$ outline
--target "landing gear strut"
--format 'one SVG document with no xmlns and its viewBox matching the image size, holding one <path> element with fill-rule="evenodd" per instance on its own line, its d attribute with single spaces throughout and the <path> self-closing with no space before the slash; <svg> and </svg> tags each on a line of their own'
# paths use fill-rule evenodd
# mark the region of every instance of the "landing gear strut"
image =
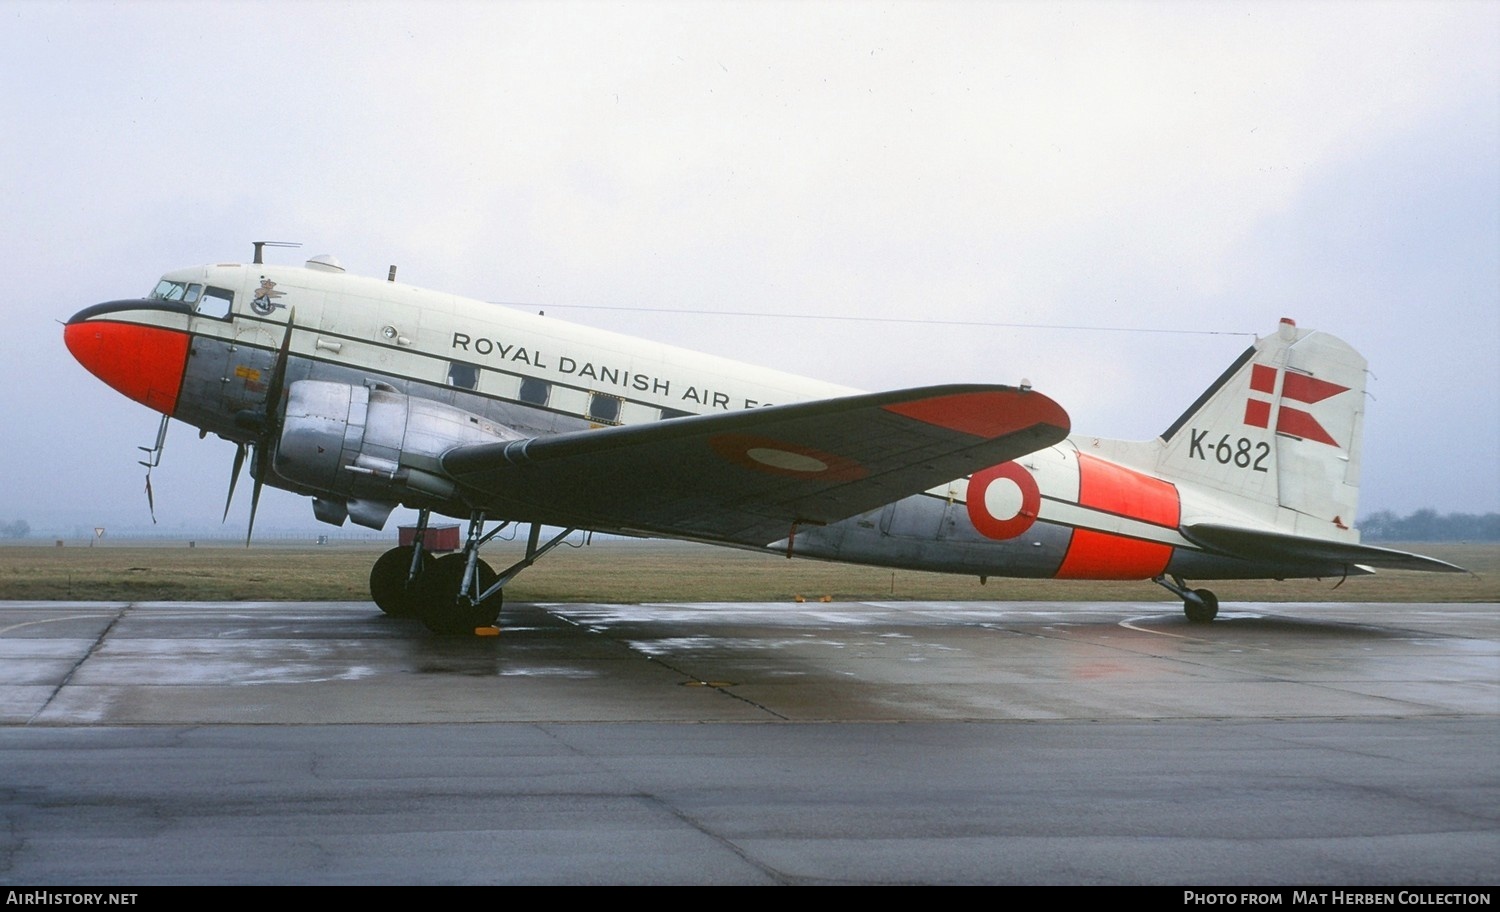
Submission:
<svg viewBox="0 0 1500 912">
<path fill-rule="evenodd" d="M 462 554 L 452 554 L 437 559 L 418 577 L 413 588 L 416 600 L 421 605 L 420 618 L 425 626 L 434 633 L 449 635 L 471 633 L 477 628 L 495 625 L 502 606 L 503 596 L 497 587 L 489 597 L 482 597 L 493 585 L 496 575 L 487 563 L 476 559 L 472 576 L 469 575 L 468 559 Z"/>
<path fill-rule="evenodd" d="M 560 543 L 575 530 L 569 527 L 540 546 L 540 527 L 532 523 L 525 557 L 498 575 L 488 563 L 478 557 L 478 550 L 511 524 L 507 520 L 485 534 L 485 513 L 472 514 L 463 551 L 434 559 L 423 546 L 430 511 L 421 510 L 413 545 L 395 548 L 382 555 L 372 569 L 370 583 L 372 597 L 382 611 L 394 617 L 418 617 L 429 630 L 439 634 L 466 634 L 496 624 L 503 602 L 502 588 L 516 575 Z"/>
<path fill-rule="evenodd" d="M 1174 576 L 1169 578 L 1164 575 L 1156 577 L 1152 580 L 1183 599 L 1184 612 L 1189 622 L 1196 623 L 1209 623 L 1216 617 L 1218 610 L 1218 598 L 1210 589 L 1189 589 L 1180 577 Z"/>
</svg>

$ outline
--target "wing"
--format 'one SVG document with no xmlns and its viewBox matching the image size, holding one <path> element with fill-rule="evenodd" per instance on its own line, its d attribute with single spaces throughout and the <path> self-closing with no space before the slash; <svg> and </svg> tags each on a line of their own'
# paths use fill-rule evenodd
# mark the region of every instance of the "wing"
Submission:
<svg viewBox="0 0 1500 912">
<path fill-rule="evenodd" d="M 761 545 L 785 538 L 795 524 L 825 524 L 847 518 L 1058 442 L 1068 434 L 1070 421 L 1061 407 L 1040 393 L 1001 386 L 972 385 L 921 388 L 579 432 L 522 441 L 460 446 L 442 456 L 443 469 L 462 484 L 473 501 L 497 517 L 559 525 Z"/>
<path fill-rule="evenodd" d="M 1306 537 L 1216 524 L 1199 523 L 1185 526 L 1181 529 L 1184 536 L 1196 544 L 1214 551 L 1252 560 L 1276 560 L 1359 565 L 1379 568 L 1447 572 L 1467 572 L 1463 568 L 1437 559 L 1402 551 L 1360 544 L 1315 539 Z"/>
</svg>

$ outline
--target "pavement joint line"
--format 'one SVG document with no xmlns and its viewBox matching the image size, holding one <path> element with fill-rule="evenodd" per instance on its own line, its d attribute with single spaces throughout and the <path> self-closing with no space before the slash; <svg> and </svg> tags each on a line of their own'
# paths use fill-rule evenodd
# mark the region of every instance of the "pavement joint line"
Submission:
<svg viewBox="0 0 1500 912">
<path fill-rule="evenodd" d="M 134 603 L 128 603 L 120 608 L 86 651 L 62 678 L 40 707 L 25 722 L 28 727 L 47 710 L 62 690 L 68 686 L 72 678 L 85 662 L 92 657 L 125 614 L 134 607 Z"/>
</svg>

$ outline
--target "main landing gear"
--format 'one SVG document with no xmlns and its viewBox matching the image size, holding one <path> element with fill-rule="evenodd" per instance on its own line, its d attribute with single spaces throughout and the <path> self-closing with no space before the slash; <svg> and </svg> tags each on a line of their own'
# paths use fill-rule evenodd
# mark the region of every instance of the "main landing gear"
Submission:
<svg viewBox="0 0 1500 912">
<path fill-rule="evenodd" d="M 1189 622 L 1198 623 L 1207 623 L 1213 621 L 1218 612 L 1218 598 L 1210 589 L 1189 589 L 1180 577 L 1174 576 L 1169 578 L 1164 575 L 1155 577 L 1152 581 L 1174 593 L 1183 599 L 1184 611 Z"/>
<path fill-rule="evenodd" d="M 525 557 L 501 573 L 496 573 L 490 565 L 478 557 L 478 550 L 511 524 L 506 521 L 485 534 L 485 514 L 474 512 L 469 521 L 465 546 L 461 552 L 437 557 L 422 547 L 430 515 L 428 510 L 420 511 L 414 545 L 395 548 L 384 553 L 373 566 L 370 577 L 370 594 L 378 607 L 392 617 L 417 617 L 430 631 L 440 634 L 467 634 L 495 624 L 502 606 L 504 585 L 575 531 L 569 527 L 540 546 L 540 527 L 532 523 Z"/>
</svg>

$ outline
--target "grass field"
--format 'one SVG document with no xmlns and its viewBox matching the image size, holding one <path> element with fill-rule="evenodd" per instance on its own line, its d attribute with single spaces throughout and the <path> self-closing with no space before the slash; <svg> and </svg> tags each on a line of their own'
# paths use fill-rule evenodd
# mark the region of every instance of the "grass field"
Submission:
<svg viewBox="0 0 1500 912">
<path fill-rule="evenodd" d="M 770 554 L 668 542 L 607 541 L 579 548 L 561 547 L 521 574 L 505 591 L 512 601 L 591 601 L 628 603 L 654 601 L 772 601 L 829 597 L 835 600 L 975 600 L 1176 601 L 1168 592 L 1151 583 L 991 579 L 983 586 L 976 578 L 795 560 Z M 384 546 L 260 542 L 249 549 L 229 543 L 188 547 L 188 543 L 68 543 L 63 546 L 8 545 L 0 548 L 0 599 L 146 601 L 177 600 L 368 600 L 368 571 Z M 1500 544 L 1433 543 L 1394 546 L 1449 560 L 1474 572 L 1465 575 L 1388 571 L 1344 581 L 1331 580 L 1191 582 L 1213 588 L 1223 601 L 1419 601 L 1500 602 Z M 498 571 L 522 554 L 520 542 L 487 547 L 483 555 Z"/>
</svg>

